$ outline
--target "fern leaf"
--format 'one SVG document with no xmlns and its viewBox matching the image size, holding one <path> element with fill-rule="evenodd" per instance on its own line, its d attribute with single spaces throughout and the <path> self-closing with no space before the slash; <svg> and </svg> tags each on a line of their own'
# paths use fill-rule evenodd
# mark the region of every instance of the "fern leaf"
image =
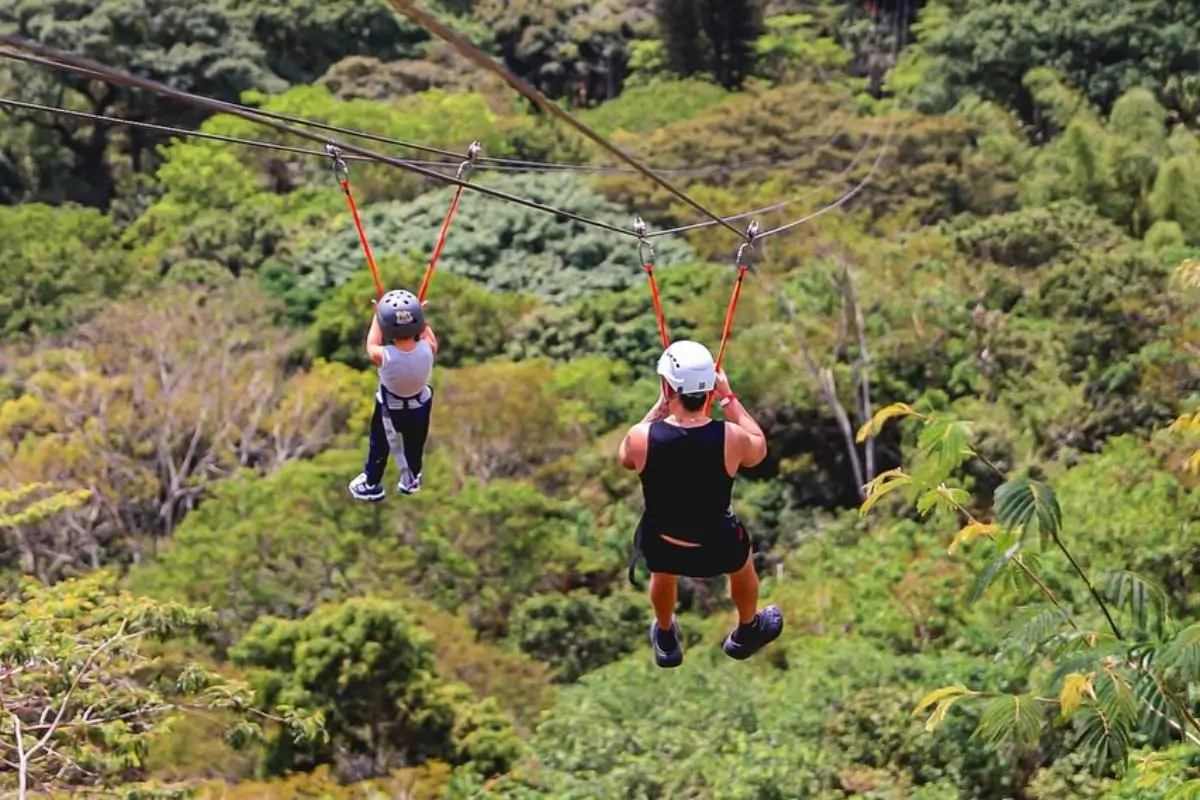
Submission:
<svg viewBox="0 0 1200 800">
<path fill-rule="evenodd" d="M 1104 598 L 1117 607 L 1128 611 L 1131 620 L 1138 631 L 1149 632 L 1152 628 L 1154 633 L 1161 637 L 1169 617 L 1167 596 L 1161 588 L 1138 574 L 1128 571 L 1121 570 L 1108 573 L 1098 589 Z"/>
<path fill-rule="evenodd" d="M 1171 719 L 1184 719 L 1183 709 L 1166 693 L 1158 677 L 1148 670 L 1133 670 L 1130 676 L 1133 691 L 1143 709 L 1149 712 L 1143 715 L 1141 729 L 1156 742 L 1165 743 L 1172 735 Z"/>
<path fill-rule="evenodd" d="M 1001 526 L 1020 532 L 1023 539 L 1037 525 L 1044 545 L 1047 538 L 1057 538 L 1062 528 L 1062 512 L 1053 489 L 1046 483 L 1025 478 L 1019 478 L 1003 483 L 995 492 L 995 508 L 997 521 Z"/>
<path fill-rule="evenodd" d="M 927 418 L 905 403 L 895 403 L 878 410 L 871 419 L 859 429 L 855 437 L 857 443 L 862 443 L 868 438 L 879 434 L 885 424 L 889 419 L 913 416 L 923 419 Z"/>
<path fill-rule="evenodd" d="M 1027 749 L 1037 744 L 1044 722 L 1043 712 L 1036 698 L 1029 695 L 1001 695 L 990 700 L 986 703 L 978 726 L 973 735 L 994 746 L 1010 743 L 1019 750 Z"/>
<path fill-rule="evenodd" d="M 863 487 L 866 497 L 859 510 L 860 517 L 864 517 L 875 504 L 884 496 L 897 489 L 912 483 L 912 478 L 904 473 L 901 469 L 897 468 L 880 473 Z"/>
<path fill-rule="evenodd" d="M 1189 780 L 1174 787 L 1165 793 L 1164 800 L 1200 800 L 1200 779 L 1195 780 Z"/>
<path fill-rule="evenodd" d="M 1126 762 L 1130 748 L 1130 731 L 1126 726 L 1111 718 L 1099 707 L 1089 707 L 1082 709 L 1075 718 L 1083 723 L 1078 746 L 1087 753 L 1093 775 L 1100 776 L 1110 767 L 1118 767 Z"/>
<path fill-rule="evenodd" d="M 992 583 L 996 577 L 1005 567 L 1009 565 L 1020 549 L 1022 544 L 1021 540 L 1017 540 L 993 559 L 987 567 L 977 578 L 969 595 L 969 602 L 973 603 L 977 601 Z"/>
<path fill-rule="evenodd" d="M 1190 625 L 1177 633 L 1164 647 L 1160 655 L 1159 662 L 1162 669 L 1169 672 L 1180 681 L 1186 683 L 1200 683 L 1200 621 Z"/>
<path fill-rule="evenodd" d="M 1104 711 L 1112 723 L 1132 727 L 1140 721 L 1142 716 L 1142 707 L 1137 695 L 1134 691 L 1131 679 L 1120 670 L 1109 664 L 1104 666 L 1093 681 L 1096 705 Z"/>
<path fill-rule="evenodd" d="M 948 549 L 949 554 L 954 554 L 961 545 L 967 544 L 982 536 L 986 536 L 990 537 L 995 535 L 999 528 L 994 524 L 987 524 L 976 522 L 972 522 L 964 527 L 956 533 Z"/>
<path fill-rule="evenodd" d="M 1001 651 L 1014 650 L 1024 653 L 1034 653 L 1050 640 L 1060 635 L 1068 615 L 1062 610 L 1050 605 L 1038 605 L 1019 616 L 1001 646 Z"/>
<path fill-rule="evenodd" d="M 921 431 L 918 438 L 918 451 L 923 462 L 920 477 L 930 485 L 936 485 L 943 482 L 968 458 L 975 454 L 969 445 L 970 427 L 967 422 L 942 418 L 932 418 Z"/>
</svg>

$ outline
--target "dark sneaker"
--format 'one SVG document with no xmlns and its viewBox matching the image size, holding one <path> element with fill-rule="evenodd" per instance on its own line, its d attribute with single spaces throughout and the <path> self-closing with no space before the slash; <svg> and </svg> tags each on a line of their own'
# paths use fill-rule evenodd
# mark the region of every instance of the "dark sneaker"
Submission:
<svg viewBox="0 0 1200 800">
<path fill-rule="evenodd" d="M 655 662 L 658 666 L 664 668 L 671 668 L 679 666 L 683 660 L 683 651 L 680 631 L 677 620 L 673 616 L 671 630 L 667 633 L 660 629 L 656 621 L 652 623 L 650 631 L 650 638 L 654 653 Z M 667 644 L 673 645 L 668 648 L 663 647 Z M 669 641 L 673 637 L 673 642 Z"/>
<path fill-rule="evenodd" d="M 360 473 L 357 477 L 350 482 L 349 487 L 350 492 L 356 499 L 373 502 L 382 500 L 385 496 L 384 490 L 381 484 L 372 484 L 368 483 L 366 473 Z"/>
<path fill-rule="evenodd" d="M 753 621 L 748 625 L 739 625 L 725 640 L 723 648 L 726 655 L 737 660 L 745 660 L 779 637 L 783 628 L 783 616 L 778 606 L 770 605 L 757 612 Z"/>
</svg>

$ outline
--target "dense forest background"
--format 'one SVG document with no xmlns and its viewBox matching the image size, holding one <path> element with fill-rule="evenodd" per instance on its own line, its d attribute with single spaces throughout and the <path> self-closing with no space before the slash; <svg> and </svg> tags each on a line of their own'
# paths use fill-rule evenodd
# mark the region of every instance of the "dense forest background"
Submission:
<svg viewBox="0 0 1200 800">
<path fill-rule="evenodd" d="M 785 636 L 753 662 L 733 663 L 718 650 L 732 617 L 723 581 L 684 582 L 680 608 L 688 656 L 681 670 L 656 670 L 648 649 L 649 602 L 625 582 L 624 565 L 640 502 L 636 477 L 618 468 L 615 444 L 656 397 L 657 333 L 635 240 L 466 192 L 428 297 L 442 347 L 431 446 L 421 495 L 358 504 L 345 486 L 360 469 L 375 377 L 361 349 L 375 291 L 328 159 L 0 106 L 0 786 L 6 792 L 109 791 L 131 797 L 296 798 L 1144 798 L 1200 797 L 1200 215 L 1200 6 L 1181 0 L 440 0 L 427 6 L 511 70 L 724 215 L 791 201 L 759 219 L 765 229 L 812 214 L 861 186 L 843 205 L 758 245 L 726 361 L 732 384 L 769 434 L 770 458 L 737 484 L 735 506 L 754 534 L 764 592 L 786 615 Z M 603 153 L 382 3 L 347 0 L 12 0 L 0 5 L 0 29 L 212 98 L 461 153 L 478 138 L 488 158 L 592 166 L 587 170 L 480 163 L 473 181 L 627 228 L 637 213 L 655 230 L 696 222 L 695 212 L 640 176 L 613 169 Z M 454 190 L 383 164 L 350 161 L 351 179 L 387 286 L 416 286 Z M 265 142 L 314 147 L 231 116 L 210 116 L 164 98 L 0 57 L 0 98 Z M 736 236 L 713 226 L 656 240 L 657 273 L 672 334 L 717 344 L 734 274 Z M 430 158 L 378 142 L 359 142 L 398 157 Z"/>
</svg>

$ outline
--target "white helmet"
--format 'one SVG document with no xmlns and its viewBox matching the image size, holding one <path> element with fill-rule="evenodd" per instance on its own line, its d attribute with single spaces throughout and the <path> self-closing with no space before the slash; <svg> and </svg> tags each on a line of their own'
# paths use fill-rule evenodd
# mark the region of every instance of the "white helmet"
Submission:
<svg viewBox="0 0 1200 800">
<path fill-rule="evenodd" d="M 700 394 L 710 392 L 715 388 L 716 372 L 713 356 L 705 346 L 697 342 L 688 340 L 681 340 L 673 343 L 664 351 L 658 362 L 657 373 L 662 376 L 673 390 L 681 394 Z"/>
</svg>

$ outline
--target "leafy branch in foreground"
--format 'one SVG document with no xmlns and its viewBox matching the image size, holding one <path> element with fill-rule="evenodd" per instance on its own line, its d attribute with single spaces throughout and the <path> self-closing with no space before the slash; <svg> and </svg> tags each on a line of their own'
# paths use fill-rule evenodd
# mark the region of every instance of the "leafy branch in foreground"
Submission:
<svg viewBox="0 0 1200 800">
<path fill-rule="evenodd" d="M 991 523 L 967 508 L 971 496 L 954 482 L 954 473 L 970 458 L 978 458 L 1000 472 L 970 446 L 970 424 L 935 413 L 924 414 L 903 403 L 882 408 L 858 433 L 859 441 L 878 434 L 889 419 L 910 419 L 919 423 L 916 452 L 907 468 L 890 469 L 867 484 L 860 514 L 864 515 L 886 495 L 896 492 L 921 514 L 952 517 L 960 527 L 948 546 L 951 555 L 984 539 L 990 546 L 968 598 L 972 603 L 1004 576 L 1017 591 L 1033 586 L 1045 598 L 1017 619 L 999 654 L 1014 657 L 1023 665 L 1027 684 L 1041 689 L 1036 693 L 1012 694 L 974 691 L 961 684 L 937 689 L 922 700 L 913 714 L 930 712 L 925 729 L 933 731 L 958 702 L 981 702 L 982 713 L 974 735 L 992 745 L 1006 743 L 1021 751 L 1035 746 L 1048 726 L 1070 723 L 1072 745 L 1088 755 L 1094 772 L 1123 771 L 1137 740 L 1159 745 L 1176 739 L 1200 746 L 1200 723 L 1191 710 L 1189 688 L 1200 682 L 1200 622 L 1176 629 L 1163 590 L 1140 575 L 1120 570 L 1107 573 L 1099 583 L 1093 581 L 1063 539 L 1064 515 L 1051 485 L 1028 477 L 1008 478 L 995 490 Z M 1063 555 L 1076 577 L 1086 586 L 1094 609 L 1104 621 L 1101 630 L 1086 629 L 1082 610 L 1056 595 L 1022 552 L 1035 537 L 1043 550 L 1051 546 Z"/>
<path fill-rule="evenodd" d="M 137 597 L 118 589 L 111 574 L 98 573 L 47 587 L 29 579 L 0 605 L 0 788 L 15 789 L 22 800 L 31 790 L 40 792 L 103 785 L 141 770 L 151 735 L 166 728 L 180 712 L 232 711 L 237 719 L 226 735 L 231 744 L 238 747 L 261 737 L 260 719 L 268 716 L 252 708 L 250 688 L 186 659 L 146 656 L 141 647 L 148 640 L 163 641 L 210 631 L 217 623 L 214 612 Z M 284 718 L 275 720 L 289 727 L 297 738 L 312 738 L 321 735 L 321 719 L 283 708 Z"/>
</svg>

